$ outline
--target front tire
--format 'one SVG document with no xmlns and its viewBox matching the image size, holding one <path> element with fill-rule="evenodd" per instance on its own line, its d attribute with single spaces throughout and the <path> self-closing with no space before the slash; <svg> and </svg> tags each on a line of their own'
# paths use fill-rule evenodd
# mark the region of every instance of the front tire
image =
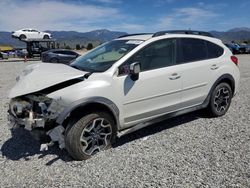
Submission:
<svg viewBox="0 0 250 188">
<path fill-rule="evenodd" d="M 233 94 L 232 93 L 232 89 L 229 84 L 225 83 L 221 83 L 216 86 L 211 95 L 209 104 L 207 109 L 209 113 L 212 117 L 217 117 L 225 115 L 225 114 L 228 110 L 230 106 Z"/>
<path fill-rule="evenodd" d="M 112 117 L 108 113 L 104 112 L 93 112 L 95 113 L 88 114 L 79 119 L 76 123 L 67 127 L 65 134 L 65 141 L 66 149 L 73 158 L 77 160 L 85 160 L 89 158 L 93 155 L 100 151 L 102 151 L 111 147 L 111 144 L 114 140 L 116 136 L 116 130 L 114 121 Z"/>
</svg>

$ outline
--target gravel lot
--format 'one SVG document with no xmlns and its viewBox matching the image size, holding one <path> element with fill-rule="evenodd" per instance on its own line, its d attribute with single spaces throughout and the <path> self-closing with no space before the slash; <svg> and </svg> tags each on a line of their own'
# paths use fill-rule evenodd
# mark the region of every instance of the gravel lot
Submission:
<svg viewBox="0 0 250 188">
<path fill-rule="evenodd" d="M 250 187 L 250 73 L 250 55 L 239 55 L 241 74 L 241 85 L 239 93 L 233 100 L 231 107 L 226 115 L 220 118 L 213 119 L 204 117 L 201 112 L 197 112 L 186 115 L 159 123 L 118 139 L 117 145 L 111 149 L 100 153 L 86 161 L 73 161 L 67 153 L 54 146 L 50 151 L 44 152 L 39 151 L 40 145 L 31 137 L 27 131 L 20 129 L 10 132 L 7 126 L 7 95 L 9 90 L 13 85 L 18 74 L 28 63 L 0 63 L 0 149 L 0 187 Z"/>
</svg>

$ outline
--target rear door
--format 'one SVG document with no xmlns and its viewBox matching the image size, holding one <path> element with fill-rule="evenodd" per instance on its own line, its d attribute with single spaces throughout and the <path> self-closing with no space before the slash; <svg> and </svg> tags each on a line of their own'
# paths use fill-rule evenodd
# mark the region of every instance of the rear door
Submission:
<svg viewBox="0 0 250 188">
<path fill-rule="evenodd" d="M 220 62 L 219 62 L 217 57 L 223 54 L 223 49 L 218 48 L 213 51 L 217 45 L 205 40 L 194 38 L 179 38 L 178 41 L 178 57 L 177 61 L 179 65 L 181 65 L 182 73 L 181 71 L 182 79 L 182 89 L 181 102 L 182 108 L 184 108 L 202 104 L 207 96 L 213 83 L 215 72 L 220 66 Z"/>
</svg>

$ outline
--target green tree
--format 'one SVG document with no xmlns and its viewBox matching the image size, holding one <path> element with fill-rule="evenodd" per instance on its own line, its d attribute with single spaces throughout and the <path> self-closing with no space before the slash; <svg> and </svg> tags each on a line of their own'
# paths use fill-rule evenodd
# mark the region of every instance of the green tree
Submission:
<svg viewBox="0 0 250 188">
<path fill-rule="evenodd" d="M 72 48 L 68 45 L 66 45 L 65 48 L 66 49 L 70 50 Z"/>
<path fill-rule="evenodd" d="M 92 43 L 88 43 L 87 48 L 85 49 L 89 50 L 93 49 L 93 44 Z"/>
<path fill-rule="evenodd" d="M 80 50 L 81 49 L 80 44 L 76 44 L 76 50 Z"/>
</svg>

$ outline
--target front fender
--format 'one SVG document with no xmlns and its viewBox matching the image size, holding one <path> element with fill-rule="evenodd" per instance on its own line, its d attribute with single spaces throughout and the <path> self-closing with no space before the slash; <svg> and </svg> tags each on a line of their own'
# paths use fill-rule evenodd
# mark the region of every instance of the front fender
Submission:
<svg viewBox="0 0 250 188">
<path fill-rule="evenodd" d="M 80 107 L 83 107 L 92 103 L 105 105 L 112 113 L 112 114 L 115 118 L 115 122 L 116 120 L 118 130 L 120 129 L 119 114 L 119 110 L 117 106 L 110 100 L 106 98 L 102 97 L 90 97 L 92 98 L 87 98 L 78 100 L 72 103 L 71 104 L 71 105 L 65 108 L 58 116 L 56 120 L 56 124 L 57 123 L 61 125 L 64 121 L 70 114 L 71 112 Z"/>
</svg>

